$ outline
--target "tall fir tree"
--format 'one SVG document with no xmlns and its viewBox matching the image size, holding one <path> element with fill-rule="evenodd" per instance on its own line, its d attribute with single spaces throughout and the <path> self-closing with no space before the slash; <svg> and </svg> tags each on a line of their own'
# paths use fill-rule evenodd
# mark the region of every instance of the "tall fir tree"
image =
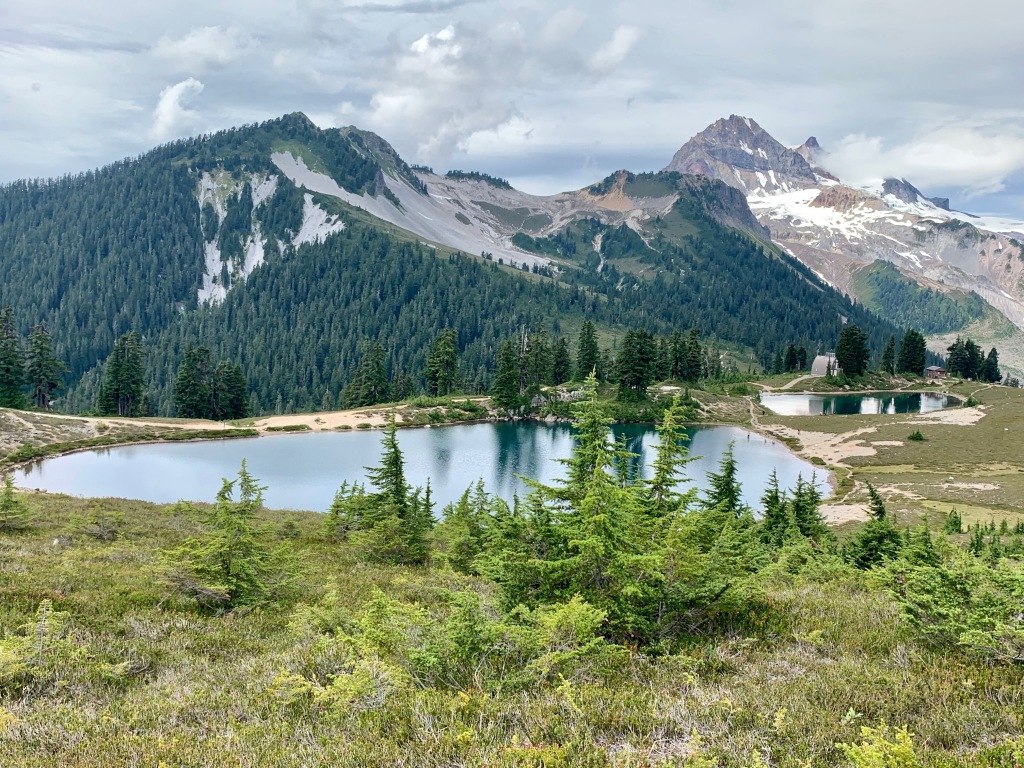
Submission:
<svg viewBox="0 0 1024 768">
<path fill-rule="evenodd" d="M 552 364 L 552 383 L 557 385 L 562 384 L 568 381 L 572 378 L 572 360 L 568 340 L 564 337 L 559 337 L 552 350 L 553 363 Z"/>
<path fill-rule="evenodd" d="M 135 331 L 130 331 L 117 339 L 107 361 L 98 399 L 98 410 L 102 415 L 133 416 L 140 415 L 142 404 L 145 379 L 142 348 Z"/>
<path fill-rule="evenodd" d="M 841 330 L 836 347 L 836 360 L 840 368 L 845 375 L 851 377 L 861 376 L 866 372 L 870 358 L 866 335 L 860 327 L 854 324 L 848 324 Z"/>
<path fill-rule="evenodd" d="M 786 350 L 784 361 L 785 371 L 788 372 L 792 372 L 797 371 L 799 365 L 797 347 L 793 344 L 789 344 Z"/>
<path fill-rule="evenodd" d="M 189 346 L 185 353 L 184 359 L 177 376 L 174 395 L 174 401 L 179 417 L 205 419 L 212 418 L 213 382 L 213 368 L 210 349 L 202 346 L 198 347 Z"/>
<path fill-rule="evenodd" d="M 493 379 L 491 392 L 492 402 L 496 407 L 511 411 L 520 407 L 521 403 L 520 380 L 520 362 L 514 343 L 510 340 L 506 340 L 503 344 L 499 353 L 497 370 Z"/>
<path fill-rule="evenodd" d="M 53 349 L 52 338 L 45 324 L 41 322 L 33 328 L 28 341 L 28 350 L 26 358 L 26 378 L 30 387 L 32 400 L 37 408 L 50 410 L 53 395 L 62 385 L 63 375 L 68 371 L 67 367 L 56 355 Z"/>
<path fill-rule="evenodd" d="M 345 408 L 356 408 L 386 402 L 390 395 L 390 389 L 387 365 L 387 354 L 382 344 L 377 341 L 366 341 L 363 346 L 363 354 L 350 382 L 343 392 L 342 398 Z"/>
<path fill-rule="evenodd" d="M 594 371 L 600 378 L 600 355 L 594 326 L 590 320 L 584 320 L 579 336 L 577 348 L 575 379 L 584 381 Z"/>
<path fill-rule="evenodd" d="M 1002 375 L 999 367 L 998 354 L 997 350 L 993 346 L 982 364 L 979 373 L 979 380 L 990 383 L 999 383 Z"/>
<path fill-rule="evenodd" d="M 210 350 L 205 347 L 191 347 L 187 349 L 176 380 L 174 399 L 178 414 L 182 418 L 221 420 L 243 418 L 249 414 L 250 400 L 247 381 L 240 365 L 229 361 L 221 361 L 214 364 Z M 276 411 L 282 411 L 283 407 L 280 396 Z"/>
<path fill-rule="evenodd" d="M 532 397 L 540 393 L 541 387 L 553 383 L 553 363 L 552 352 L 548 342 L 546 333 L 542 327 L 526 336 L 521 363 L 521 373 L 527 397 Z"/>
<path fill-rule="evenodd" d="M 894 335 L 890 335 L 883 352 L 880 365 L 882 372 L 891 375 L 896 374 L 896 341 Z"/>
<path fill-rule="evenodd" d="M 704 507 L 709 508 L 719 508 L 737 517 L 741 515 L 746 509 L 741 500 L 741 485 L 737 478 L 738 468 L 734 453 L 735 444 L 731 442 L 720 460 L 718 472 L 708 472 L 707 477 L 710 485 L 705 494 Z"/>
<path fill-rule="evenodd" d="M 377 492 L 371 495 L 363 510 L 359 528 L 353 535 L 356 545 L 368 559 L 395 563 L 420 564 L 428 561 L 430 553 L 429 533 L 433 523 L 433 512 L 429 483 L 423 496 L 418 488 L 412 492 L 405 478 L 404 459 L 397 440 L 397 425 L 393 413 L 382 436 L 383 455 L 380 467 L 367 467 L 367 475 Z"/>
<path fill-rule="evenodd" d="M 762 540 L 771 546 L 778 547 L 782 546 L 785 541 L 790 524 L 791 516 L 784 493 L 780 490 L 776 471 L 773 469 L 768 486 L 761 499 L 762 508 L 761 531 Z"/>
<path fill-rule="evenodd" d="M 23 408 L 25 404 L 23 389 L 25 384 L 25 358 L 21 339 L 14 320 L 13 309 L 8 306 L 0 310 L 0 407 L 15 408 Z"/>
<path fill-rule="evenodd" d="M 432 345 L 428 358 L 425 370 L 428 387 L 428 393 L 433 396 L 446 396 L 452 393 L 457 384 L 458 360 L 458 338 L 456 332 L 450 328 L 444 328 Z"/>
<path fill-rule="evenodd" d="M 923 335 L 915 329 L 908 329 L 905 333 L 900 345 L 896 366 L 896 373 L 906 373 L 919 376 L 923 374 L 926 360 L 926 343 Z"/>
</svg>

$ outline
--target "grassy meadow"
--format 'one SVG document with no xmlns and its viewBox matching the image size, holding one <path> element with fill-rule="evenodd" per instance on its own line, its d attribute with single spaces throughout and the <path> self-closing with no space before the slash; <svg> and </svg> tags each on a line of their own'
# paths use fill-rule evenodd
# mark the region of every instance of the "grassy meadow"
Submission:
<svg viewBox="0 0 1024 768">
<path fill-rule="evenodd" d="M 749 603 L 739 610 L 682 628 L 673 643 L 656 649 L 617 646 L 600 639 L 599 618 L 572 602 L 556 611 L 503 611 L 495 582 L 458 572 L 449 565 L 443 532 L 437 534 L 428 565 L 369 563 L 355 544 L 325 537 L 322 514 L 262 511 L 258 517 L 260 542 L 287 552 L 292 575 L 261 604 L 219 613 L 202 609 L 173 586 L 165 555 L 206 530 L 206 505 L 156 505 L 121 499 L 88 500 L 41 493 L 22 493 L 31 522 L 23 531 L 0 531 L 0 766 L 492 766 L 505 768 L 707 766 L 1007 767 L 1024 765 L 1024 661 L 995 657 L 921 633 L 898 598 L 900 569 L 857 570 L 843 562 L 840 552 L 784 548 L 748 584 Z M 880 488 L 900 527 L 928 522 L 940 557 L 953 558 L 968 536 L 939 533 L 950 509 L 960 510 L 965 524 L 1024 520 L 1024 454 L 1018 448 L 1024 392 L 995 387 L 974 393 L 986 415 L 974 424 L 933 423 L 915 416 L 770 417 L 770 425 L 840 434 L 873 428 L 850 438 L 884 443 L 872 454 L 844 460 L 854 481 L 845 501 L 864 499 L 866 481 Z M 857 525 L 846 524 L 839 539 L 855 537 Z M 905 439 L 918 428 L 926 440 Z"/>
</svg>

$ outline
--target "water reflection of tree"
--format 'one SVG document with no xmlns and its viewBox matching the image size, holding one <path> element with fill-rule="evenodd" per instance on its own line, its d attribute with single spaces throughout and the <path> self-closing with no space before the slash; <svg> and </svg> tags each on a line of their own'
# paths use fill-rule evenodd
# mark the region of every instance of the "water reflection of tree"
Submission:
<svg viewBox="0 0 1024 768">
<path fill-rule="evenodd" d="M 451 442 L 450 435 L 445 434 L 445 429 L 428 429 L 429 436 L 427 440 L 428 444 L 428 455 L 432 457 L 431 470 L 428 475 L 432 484 L 443 485 L 447 483 L 451 467 Z M 449 426 L 447 429 L 456 429 Z"/>
<path fill-rule="evenodd" d="M 521 487 L 519 476 L 537 478 L 546 481 L 553 468 L 552 458 L 570 453 L 568 444 L 571 439 L 571 428 L 567 425 L 541 426 L 533 423 L 521 424 L 497 424 L 494 430 L 495 446 L 495 488 L 490 490 L 507 499 L 511 498 L 512 492 Z"/>
</svg>

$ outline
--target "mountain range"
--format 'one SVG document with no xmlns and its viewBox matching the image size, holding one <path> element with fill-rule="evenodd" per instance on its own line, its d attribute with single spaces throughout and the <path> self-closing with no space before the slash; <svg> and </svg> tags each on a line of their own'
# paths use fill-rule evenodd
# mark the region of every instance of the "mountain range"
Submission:
<svg viewBox="0 0 1024 768">
<path fill-rule="evenodd" d="M 459 332 L 462 379 L 468 389 L 486 389 L 500 342 L 532 326 L 571 337 L 586 316 L 595 321 L 609 345 L 629 326 L 661 332 L 692 328 L 721 341 L 736 361 L 764 364 L 791 342 L 822 351 L 832 345 L 844 321 L 865 327 L 876 349 L 907 326 L 924 327 L 938 350 L 948 335 L 969 330 L 979 342 L 997 339 L 1005 362 L 1019 367 L 1024 310 L 1019 240 L 921 194 L 905 180 L 886 180 L 877 191 L 846 186 L 826 170 L 827 155 L 812 138 L 796 149 L 784 147 L 748 118 L 722 119 L 686 143 L 660 173 L 619 171 L 584 189 L 548 196 L 531 196 L 488 174 L 409 166 L 382 137 L 354 128 L 321 130 L 299 112 L 279 119 L 167 144 L 139 157 L 84 174 L 45 181 L 20 181 L 0 188 L 0 304 L 12 304 L 23 328 L 45 319 L 71 372 L 64 408 L 81 411 L 94 402 L 102 364 L 117 334 L 135 328 L 148 343 L 150 383 L 159 411 L 169 413 L 174 372 L 188 344 L 206 343 L 219 358 L 240 360 L 251 383 L 256 410 L 329 407 L 352 374 L 364 341 L 377 340 L 387 347 L 393 377 L 418 378 L 432 337 L 449 324 Z"/>
<path fill-rule="evenodd" d="M 929 332 L 934 350 L 942 352 L 957 333 L 967 332 L 983 345 L 998 344 L 1007 368 L 1024 369 L 1024 222 L 976 216 L 952 210 L 948 199 L 928 198 L 906 179 L 886 178 L 867 188 L 848 185 L 827 170 L 828 154 L 813 136 L 797 148 L 785 147 L 750 118 L 733 116 L 716 122 L 684 144 L 660 174 L 636 174 L 623 170 L 585 189 L 546 197 L 527 195 L 482 174 L 436 174 L 424 167 L 413 170 L 421 188 L 401 174 L 383 178 L 402 205 L 345 191 L 290 153 L 274 153 L 273 164 L 297 186 L 342 199 L 425 239 L 473 253 L 487 252 L 510 263 L 534 265 L 545 254 L 557 266 L 557 254 L 539 253 L 526 239 L 555 236 L 580 217 L 593 216 L 612 226 L 624 224 L 648 241 L 660 216 L 670 215 L 683 186 L 692 195 L 711 178 L 741 193 L 738 197 L 720 189 L 704 199 L 707 212 L 721 223 L 778 246 L 814 271 L 823 281 L 879 313 Z M 401 163 L 392 149 L 374 136 L 380 155 Z M 892 306 L 878 297 L 899 293 L 902 306 Z M 885 269 L 878 261 L 893 265 L 897 270 Z M 891 290 L 878 291 L 879 281 Z M 951 301 L 960 311 L 948 310 Z"/>
</svg>

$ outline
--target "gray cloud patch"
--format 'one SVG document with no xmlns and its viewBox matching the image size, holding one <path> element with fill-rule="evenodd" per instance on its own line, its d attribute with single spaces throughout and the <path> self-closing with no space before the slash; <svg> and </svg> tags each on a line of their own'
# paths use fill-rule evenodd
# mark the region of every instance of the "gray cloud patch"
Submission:
<svg viewBox="0 0 1024 768">
<path fill-rule="evenodd" d="M 270 0 L 250 0 L 242 14 L 234 4 L 179 0 L 144 7 L 121 0 L 93 4 L 54 0 L 46 4 L 8 4 L 0 34 L 0 99 L 6 115 L 0 126 L 0 164 L 4 180 L 81 170 L 148 149 L 156 132 L 154 109 L 164 104 L 159 134 L 168 138 L 302 110 L 324 125 L 355 124 L 381 133 L 411 162 L 482 170 L 523 180 L 536 192 L 552 192 L 619 167 L 643 170 L 661 166 L 683 142 L 717 118 L 734 113 L 752 116 L 783 143 L 797 144 L 813 133 L 857 174 L 905 175 L 923 189 L 964 201 L 969 196 L 997 211 L 1019 216 L 1023 109 L 1018 73 L 1024 70 L 1024 16 L 1010 0 L 976 0 L 969 14 L 951 14 L 924 0 L 830 4 L 785 0 L 770 5 L 694 0 L 682 14 L 674 1 L 648 0 L 639 7 L 606 0 L 587 2 L 440 0 L 341 2 L 337 0 L 298 0 L 287 8 Z M 194 78 L 204 89 L 183 88 L 175 102 L 164 91 Z"/>
</svg>

